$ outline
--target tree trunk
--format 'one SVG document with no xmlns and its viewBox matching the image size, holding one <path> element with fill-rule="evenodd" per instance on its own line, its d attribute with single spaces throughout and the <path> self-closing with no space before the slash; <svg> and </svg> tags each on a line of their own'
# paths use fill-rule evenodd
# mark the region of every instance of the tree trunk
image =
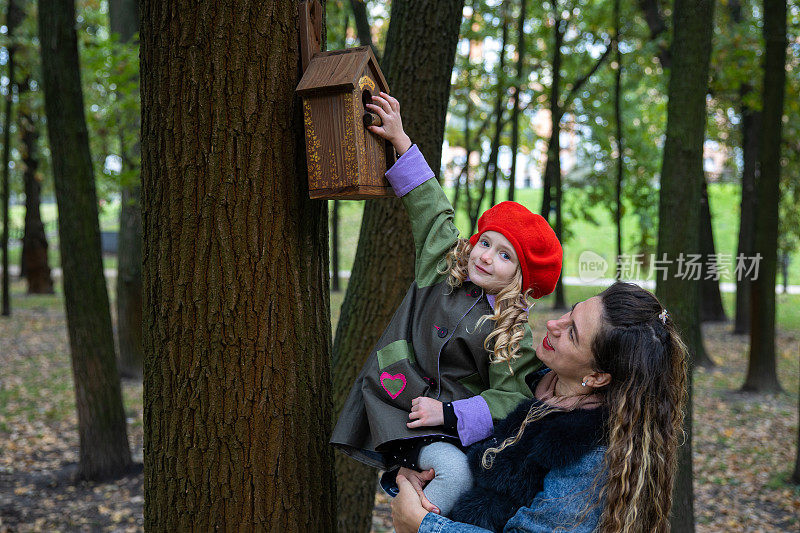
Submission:
<svg viewBox="0 0 800 533">
<path fill-rule="evenodd" d="M 619 279 L 621 275 L 621 265 L 619 259 L 623 254 L 622 243 L 622 195 L 624 164 L 623 127 L 621 107 L 622 89 L 621 81 L 622 77 L 622 54 L 619 46 L 621 21 L 620 6 L 620 0 L 614 0 L 614 21 L 615 25 L 614 44 L 617 65 L 615 75 L 615 89 L 614 98 L 616 133 L 617 167 L 615 207 L 614 211 L 616 230 L 616 257 L 615 278 Z"/>
<path fill-rule="evenodd" d="M 123 183 L 121 194 L 120 227 L 119 232 L 117 291 L 117 335 L 118 339 L 120 372 L 121 376 L 138 380 L 142 378 L 143 359 L 142 334 L 142 231 L 141 208 L 141 181 L 138 174 L 134 184 Z M 110 30 L 119 35 L 120 43 L 128 43 L 132 46 L 139 46 L 131 42 L 134 36 L 139 30 L 139 9 L 138 0 L 110 0 L 109 5 Z M 123 171 L 139 171 L 140 147 L 138 142 L 128 147 L 125 142 L 125 131 L 130 122 L 123 116 L 120 122 L 120 134 Z M 132 119 L 131 130 L 139 132 L 140 128 L 140 118 L 137 113 Z"/>
<path fill-rule="evenodd" d="M 790 479 L 791 482 L 797 485 L 800 485 L 800 424 L 798 424 L 798 430 L 797 449 L 795 465 L 793 473 Z M 800 393 L 798 396 L 798 413 L 800 416 Z M 798 360 L 800 361 L 800 357 Z"/>
<path fill-rule="evenodd" d="M 657 275 L 657 295 L 678 326 L 688 347 L 694 364 L 705 357 L 700 327 L 699 305 L 700 281 L 679 278 L 677 267 L 680 254 L 696 254 L 700 252 L 699 235 L 700 216 L 699 212 L 703 178 L 702 153 L 706 120 L 705 97 L 708 80 L 714 0 L 677 0 L 674 7 L 673 20 L 674 35 L 671 49 L 672 67 L 668 91 L 667 126 L 661 174 L 661 189 L 659 197 L 659 214 L 658 259 L 666 259 L 666 272 Z M 679 448 L 678 468 L 671 516 L 672 530 L 678 532 L 694 531 L 693 485 L 691 455 L 692 410 L 690 365 L 688 385 L 689 398 L 685 425 L 686 443 Z"/>
<path fill-rule="evenodd" d="M 53 294 L 54 286 L 48 260 L 48 244 L 40 209 L 42 181 L 37 174 L 39 163 L 38 145 L 39 139 L 38 120 L 23 97 L 30 89 L 31 80 L 29 77 L 19 85 L 20 104 L 18 114 L 18 121 L 21 138 L 22 154 L 22 171 L 25 190 L 25 223 L 22 249 L 21 268 L 27 281 L 27 293 L 32 294 Z"/>
<path fill-rule="evenodd" d="M 59 217 L 59 234 L 66 312 L 73 370 L 80 441 L 80 460 L 78 476 L 84 479 L 99 479 L 122 475 L 131 463 L 119 378 L 114 351 L 114 345 L 108 298 L 102 264 L 96 193 L 81 88 L 74 6 L 72 1 L 39 0 L 39 34 L 41 45 L 43 83 L 48 132 Z"/>
<path fill-rule="evenodd" d="M 561 18 L 561 12 L 557 2 L 553 1 L 553 15 L 555 20 L 552 68 L 552 79 L 550 92 L 551 135 L 549 141 L 544 176 L 544 186 L 542 208 L 541 215 L 550 222 L 550 213 L 555 210 L 556 219 L 554 230 L 560 241 L 562 237 L 563 224 L 561 214 L 561 188 L 560 143 L 560 125 L 563 113 L 560 101 L 561 66 L 562 56 L 561 48 L 567 28 L 567 22 Z M 562 276 L 559 277 L 555 290 L 554 310 L 566 308 L 565 303 Z"/>
<path fill-rule="evenodd" d="M 339 200 L 334 200 L 330 203 L 332 207 L 331 212 L 331 225 L 330 229 L 331 237 L 331 290 L 338 293 L 341 289 L 341 280 L 339 270 L 339 258 L 340 254 L 339 237 Z"/>
<path fill-rule="evenodd" d="M 337 415 L 366 359 L 403 297 L 413 278 L 414 246 L 408 219 L 400 200 L 371 200 L 366 202 L 354 265 L 343 304 L 335 338 L 333 353 L 334 404 Z M 406 131 L 419 147 L 435 173 L 439 173 L 447 105 L 463 4 L 463 0 L 432 2 L 420 0 L 394 0 L 392 4 L 391 16 L 382 68 L 394 96 L 398 98 Z M 369 532 L 377 482 L 376 471 L 337 452 L 336 465 L 338 493 L 338 531 Z"/>
<path fill-rule="evenodd" d="M 557 1 L 553 0 L 554 32 L 552 67 L 552 80 L 550 90 L 550 101 L 551 129 L 543 178 L 543 192 L 542 205 L 540 213 L 548 222 L 553 208 L 552 202 L 554 194 L 553 188 L 555 180 L 554 176 L 556 172 L 560 173 L 560 122 L 562 113 L 559 107 L 560 95 L 560 69 L 562 56 L 561 49 L 566 29 L 566 22 L 561 18 Z"/>
<path fill-rule="evenodd" d="M 366 0 L 350 0 L 351 8 L 353 12 L 357 33 L 359 41 L 362 46 L 370 46 L 376 58 L 380 58 L 380 55 L 372 40 L 366 4 Z"/>
<path fill-rule="evenodd" d="M 10 155 L 10 131 L 14 83 L 14 75 L 15 65 L 14 56 L 16 48 L 13 38 L 14 31 L 21 21 L 23 13 L 13 0 L 9 0 L 6 15 L 6 36 L 10 43 L 7 47 L 8 86 L 5 104 L 3 130 L 3 170 L 2 177 L 3 183 L 2 198 L 3 220 L 3 231 L 0 237 L 0 247 L 2 251 L 2 316 L 10 316 L 11 312 L 9 287 L 10 283 L 9 262 L 8 257 L 10 194 L 10 169 L 9 165 Z"/>
<path fill-rule="evenodd" d="M 779 214 L 780 154 L 781 149 L 782 121 L 786 75 L 785 67 L 787 38 L 786 31 L 787 8 L 785 0 L 764 0 L 764 32 L 765 40 L 762 127 L 759 161 L 760 174 L 757 181 L 757 208 L 755 220 L 755 237 L 754 253 L 761 256 L 758 275 L 752 282 L 751 303 L 750 352 L 747 376 L 742 389 L 748 391 L 770 392 L 781 390 L 776 373 L 775 327 L 776 281 Z"/>
<path fill-rule="evenodd" d="M 501 7 L 503 20 L 502 27 L 501 47 L 499 53 L 499 60 L 497 74 L 497 78 L 496 97 L 494 109 L 494 118 L 495 124 L 494 133 L 491 145 L 491 151 L 488 163 L 487 164 L 485 181 L 491 176 L 492 189 L 490 199 L 489 206 L 495 205 L 497 197 L 498 179 L 498 162 L 501 137 L 503 126 L 503 113 L 505 109 L 504 100 L 506 89 L 504 81 L 505 73 L 505 51 L 508 35 L 508 25 L 506 22 L 506 7 Z M 479 201 L 478 206 L 478 212 L 481 204 Z"/>
<path fill-rule="evenodd" d="M 743 156 L 743 167 L 741 183 L 740 223 L 737 252 L 737 256 L 750 257 L 754 256 L 754 233 L 756 204 L 755 191 L 760 131 L 761 113 L 753 110 L 742 103 L 741 114 L 742 146 Z M 750 307 L 752 282 L 747 276 L 739 276 L 736 281 L 736 312 L 734 334 L 747 334 L 750 330 Z M 743 85 L 740 91 L 740 101 L 744 101 L 747 94 L 753 89 L 748 85 Z"/>
<path fill-rule="evenodd" d="M 517 153 L 519 146 L 519 124 L 520 104 L 519 100 L 521 88 L 524 80 L 525 35 L 524 24 L 525 26 L 527 0 L 520 0 L 520 11 L 518 21 L 517 64 L 516 71 L 517 77 L 513 91 L 513 104 L 511 121 L 512 125 L 511 148 L 511 168 L 509 182 L 508 200 L 513 202 L 515 198 L 517 163 Z"/>
<path fill-rule="evenodd" d="M 703 265 L 703 277 L 701 285 L 701 322 L 723 322 L 727 320 L 722 301 L 719 279 L 714 279 L 714 271 L 706 266 L 715 258 L 716 254 L 706 180 L 704 175 L 702 185 L 702 193 L 700 201 L 700 242 Z M 706 362 L 713 364 L 710 356 Z"/>
<path fill-rule="evenodd" d="M 330 315 L 326 201 L 309 200 L 301 106 L 294 92 L 300 77 L 297 2 L 229 0 L 198 5 L 188 1 L 169 4 L 156 0 L 144 0 L 141 11 L 141 46 L 144 333 L 145 531 L 173 531 L 229 529 L 272 531 L 333 531 L 335 527 L 335 490 L 330 432 Z"/>
</svg>

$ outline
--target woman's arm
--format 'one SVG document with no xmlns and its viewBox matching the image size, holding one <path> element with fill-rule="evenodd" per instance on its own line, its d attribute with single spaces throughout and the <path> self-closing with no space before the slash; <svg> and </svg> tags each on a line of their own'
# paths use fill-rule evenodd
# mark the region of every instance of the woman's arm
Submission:
<svg viewBox="0 0 800 533">
<path fill-rule="evenodd" d="M 604 503 L 598 499 L 604 480 L 603 476 L 595 480 L 601 470 L 605 448 L 596 448 L 586 454 L 578 461 L 566 467 L 553 469 L 545 476 L 543 489 L 528 506 L 520 508 L 504 527 L 504 533 L 548 533 L 560 529 L 575 533 L 590 533 L 597 527 Z M 411 485 L 405 480 L 405 485 L 401 485 L 401 494 L 405 489 L 405 497 L 401 500 L 397 497 L 392 504 L 393 517 L 400 522 L 395 523 L 398 533 L 416 532 L 423 533 L 485 533 L 487 530 L 468 524 L 458 523 L 432 513 L 425 514 Z"/>
</svg>

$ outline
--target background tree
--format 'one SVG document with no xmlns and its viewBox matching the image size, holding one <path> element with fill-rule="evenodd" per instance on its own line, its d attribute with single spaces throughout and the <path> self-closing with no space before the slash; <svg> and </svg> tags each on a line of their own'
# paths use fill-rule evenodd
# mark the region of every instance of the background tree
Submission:
<svg viewBox="0 0 800 533">
<path fill-rule="evenodd" d="M 65 300 L 78 419 L 80 445 L 78 477 L 85 479 L 97 479 L 122 475 L 131 464 L 119 379 L 115 358 L 111 320 L 101 257 L 97 205 L 92 164 L 83 106 L 76 33 L 74 3 L 69 1 L 40 0 L 38 12 L 42 60 L 42 73 L 47 119 L 48 134 L 59 214 L 59 236 Z"/>
<path fill-rule="evenodd" d="M 44 177 L 49 174 L 47 157 L 41 157 L 47 153 L 44 138 L 40 133 L 43 127 L 44 105 L 42 97 L 40 59 L 36 10 L 36 2 L 28 0 L 14 0 L 25 15 L 17 31 L 17 48 L 15 54 L 15 69 L 18 73 L 17 129 L 20 135 L 16 162 L 20 165 L 22 180 L 22 191 L 25 196 L 25 212 L 20 263 L 20 276 L 27 278 L 27 294 L 50 294 L 55 291 L 49 263 L 49 244 L 41 210 L 42 194 L 52 192 L 51 182 Z"/>
<path fill-rule="evenodd" d="M 138 140 L 131 132 L 139 133 L 140 128 L 139 111 L 137 105 L 125 107 L 118 105 L 118 117 L 122 174 L 120 212 L 120 226 L 118 243 L 117 302 L 117 338 L 119 349 L 120 372 L 123 377 L 141 379 L 143 360 L 142 334 L 142 228 L 140 198 L 141 192 L 139 169 L 140 161 L 140 148 Z M 139 46 L 133 40 L 139 29 L 139 0 L 109 0 L 110 31 L 118 36 L 118 46 L 129 52 L 116 56 L 131 61 L 131 52 L 136 53 Z M 138 100 L 138 84 L 134 81 L 124 85 L 128 92 L 117 100 L 124 102 L 124 98 Z"/>
<path fill-rule="evenodd" d="M 778 242 L 782 122 L 786 75 L 786 27 L 787 9 L 785 0 L 765 0 L 763 5 L 764 21 L 763 31 L 765 40 L 761 144 L 758 157 L 760 173 L 756 186 L 757 199 L 756 204 L 754 251 L 762 257 L 757 278 L 753 280 L 751 298 L 750 352 L 748 369 L 743 390 L 754 391 L 780 391 L 776 370 L 775 335 L 775 289 Z"/>
<path fill-rule="evenodd" d="M 414 248 L 409 220 L 399 199 L 366 201 L 356 254 L 336 333 L 333 351 L 334 412 L 338 414 L 363 364 L 391 318 L 413 279 Z M 450 83 L 464 0 L 432 2 L 421 0 L 393 0 L 385 51 L 381 66 L 393 95 L 400 101 L 404 128 L 438 176 L 439 172 Z M 376 471 L 337 452 L 336 462 L 339 530 L 351 532 L 369 531 L 376 484 Z"/>
<path fill-rule="evenodd" d="M 6 48 L 7 56 L 8 80 L 4 110 L 3 137 L 3 154 L 2 158 L 3 166 L 2 178 L 3 182 L 2 204 L 3 214 L 3 230 L 0 245 L 3 254 L 2 265 L 2 315 L 9 316 L 11 312 L 9 286 L 10 282 L 9 265 L 9 243 L 10 177 L 9 173 L 12 105 L 14 99 L 15 77 L 15 61 L 14 57 L 17 45 L 14 41 L 14 33 L 16 28 L 22 20 L 24 14 L 14 0 L 9 0 L 6 13 L 6 35 L 9 40 L 9 44 Z"/>
<path fill-rule="evenodd" d="M 666 261 L 664 274 L 657 278 L 657 295 L 677 324 L 689 349 L 693 363 L 704 353 L 700 328 L 699 306 L 700 282 L 682 278 L 679 271 L 679 257 L 699 253 L 699 210 L 703 179 L 703 147 L 706 118 L 705 97 L 708 79 L 713 21 L 713 0 L 676 0 L 673 15 L 673 41 L 670 49 L 671 65 L 666 137 L 664 146 L 659 203 L 658 259 Z M 694 531 L 694 497 L 693 492 L 691 438 L 692 433 L 691 364 L 687 384 L 689 396 L 685 426 L 686 441 L 679 449 L 678 469 L 671 519 L 673 531 Z"/>
<path fill-rule="evenodd" d="M 187 1 L 174 4 L 144 0 L 141 11 L 142 140 L 144 327 L 145 530 L 205 530 L 230 527 L 271 531 L 334 531 L 336 514 L 332 450 L 328 444 L 331 420 L 329 357 L 331 341 L 326 202 L 309 199 L 300 101 L 294 93 L 301 72 L 297 35 L 298 3 L 234 1 L 205 3 L 202 9 Z"/>
</svg>

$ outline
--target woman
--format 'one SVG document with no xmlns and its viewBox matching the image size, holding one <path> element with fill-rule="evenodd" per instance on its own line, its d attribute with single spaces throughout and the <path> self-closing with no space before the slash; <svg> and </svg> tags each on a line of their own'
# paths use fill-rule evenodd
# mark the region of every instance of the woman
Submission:
<svg viewBox="0 0 800 533">
<path fill-rule="evenodd" d="M 551 371 L 530 379 L 535 398 L 497 425 L 495 438 L 474 444 L 468 452 L 476 485 L 455 507 L 450 515 L 483 527 L 456 522 L 425 510 L 432 508 L 420 491 L 430 472 L 420 474 L 403 468 L 397 478 L 400 492 L 392 504 L 396 532 L 474 532 L 490 530 L 552 531 L 558 528 L 568 531 L 667 531 L 678 440 L 683 419 L 686 378 L 686 350 L 668 314 L 652 294 L 632 284 L 616 283 L 599 295 L 575 305 L 570 313 L 547 323 L 547 333 L 535 351 Z"/>
</svg>

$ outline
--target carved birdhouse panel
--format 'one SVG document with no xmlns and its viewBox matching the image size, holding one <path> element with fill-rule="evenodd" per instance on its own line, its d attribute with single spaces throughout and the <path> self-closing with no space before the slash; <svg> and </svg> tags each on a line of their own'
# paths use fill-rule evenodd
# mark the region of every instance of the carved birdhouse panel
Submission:
<svg viewBox="0 0 800 533">
<path fill-rule="evenodd" d="M 368 125 L 380 120 L 378 116 L 370 113 L 365 106 L 372 101 L 371 97 L 381 91 L 388 92 L 388 87 L 370 48 L 361 47 L 352 49 L 318 53 L 312 57 L 296 91 L 302 96 L 309 180 L 309 193 L 311 198 L 357 199 L 394 196 L 393 191 L 383 175 L 395 159 L 394 149 L 388 142 L 366 129 Z"/>
</svg>

